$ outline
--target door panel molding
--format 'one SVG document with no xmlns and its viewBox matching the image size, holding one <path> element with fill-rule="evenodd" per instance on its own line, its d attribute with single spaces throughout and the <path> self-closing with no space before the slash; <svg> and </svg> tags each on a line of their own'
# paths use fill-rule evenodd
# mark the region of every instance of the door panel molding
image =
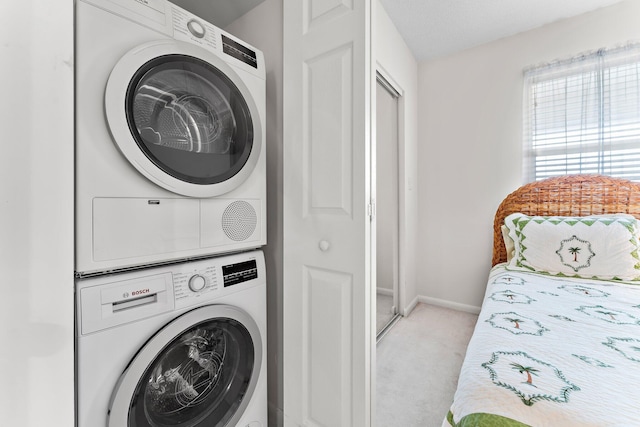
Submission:
<svg viewBox="0 0 640 427">
<path fill-rule="evenodd" d="M 305 136 L 303 140 L 305 169 L 304 173 L 305 189 L 304 198 L 305 216 L 311 213 L 318 213 L 352 216 L 352 186 L 353 180 L 351 167 L 352 163 L 351 142 L 353 135 L 353 84 L 352 80 L 353 70 L 353 44 L 349 43 L 304 61 L 304 107 L 305 115 L 303 123 Z"/>
<path fill-rule="evenodd" d="M 375 77 L 371 51 L 372 0 L 284 0 L 283 135 L 283 230 L 283 320 L 284 426 L 343 427 L 369 427 L 372 421 L 372 370 L 375 347 L 375 330 L 372 313 L 371 223 L 367 211 L 371 198 L 371 145 L 372 128 L 371 106 Z"/>
<path fill-rule="evenodd" d="M 325 22 L 339 17 L 352 11 L 353 9 L 353 0 L 303 0 L 304 7 L 305 25 L 304 34 L 305 33 L 317 26 L 321 26 Z"/>
<path fill-rule="evenodd" d="M 307 376 L 303 381 L 307 398 L 306 404 L 305 417 L 319 426 L 349 426 L 351 418 L 351 382 L 352 372 L 348 371 L 354 364 L 350 346 L 352 323 L 350 314 L 352 302 L 353 276 L 349 273 L 304 266 L 303 271 L 304 276 L 303 287 L 305 313 L 303 329 L 306 333 L 304 337 L 303 372 Z M 327 307 L 335 307 L 331 316 L 327 316 Z M 340 365 L 343 369 L 335 370 Z"/>
</svg>

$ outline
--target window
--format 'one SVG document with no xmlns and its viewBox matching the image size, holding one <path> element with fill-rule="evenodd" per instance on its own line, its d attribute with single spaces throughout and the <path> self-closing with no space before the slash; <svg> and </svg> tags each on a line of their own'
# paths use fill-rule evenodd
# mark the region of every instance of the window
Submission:
<svg viewBox="0 0 640 427">
<path fill-rule="evenodd" d="M 621 48 L 599 51 L 525 70 L 524 141 L 524 180 L 528 182 L 554 176 L 578 173 L 596 173 L 620 177 L 640 182 L 640 44 Z"/>
</svg>

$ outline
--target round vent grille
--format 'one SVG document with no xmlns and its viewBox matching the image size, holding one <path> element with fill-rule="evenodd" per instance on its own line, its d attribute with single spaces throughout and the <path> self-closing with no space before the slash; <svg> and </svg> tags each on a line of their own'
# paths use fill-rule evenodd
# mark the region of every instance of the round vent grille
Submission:
<svg viewBox="0 0 640 427">
<path fill-rule="evenodd" d="M 235 241 L 243 241 L 250 237 L 256 229 L 257 221 L 256 211 L 251 204 L 245 201 L 235 201 L 228 206 L 225 210 L 222 217 L 222 225 L 225 235 L 229 238 Z"/>
</svg>

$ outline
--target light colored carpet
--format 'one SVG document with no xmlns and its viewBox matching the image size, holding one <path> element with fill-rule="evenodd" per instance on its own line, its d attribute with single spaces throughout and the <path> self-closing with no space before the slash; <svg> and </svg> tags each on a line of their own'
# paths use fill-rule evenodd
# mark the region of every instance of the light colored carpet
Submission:
<svg viewBox="0 0 640 427">
<path fill-rule="evenodd" d="M 376 427 L 440 427 L 447 413 L 452 401 L 465 352 L 477 320 L 477 315 L 419 303 L 409 316 L 401 319 L 377 345 L 377 372 Z"/>
</svg>

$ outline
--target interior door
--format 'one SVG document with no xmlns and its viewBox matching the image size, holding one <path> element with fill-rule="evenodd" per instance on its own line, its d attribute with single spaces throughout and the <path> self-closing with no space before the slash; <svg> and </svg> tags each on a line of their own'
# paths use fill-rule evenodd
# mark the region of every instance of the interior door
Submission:
<svg viewBox="0 0 640 427">
<path fill-rule="evenodd" d="M 372 70 L 371 57 L 371 0 L 284 0 L 284 231 L 284 417 L 286 426 L 304 426 L 358 427 L 371 425 L 372 413 L 371 373 L 375 335 L 372 316 L 370 187 Z"/>
</svg>

